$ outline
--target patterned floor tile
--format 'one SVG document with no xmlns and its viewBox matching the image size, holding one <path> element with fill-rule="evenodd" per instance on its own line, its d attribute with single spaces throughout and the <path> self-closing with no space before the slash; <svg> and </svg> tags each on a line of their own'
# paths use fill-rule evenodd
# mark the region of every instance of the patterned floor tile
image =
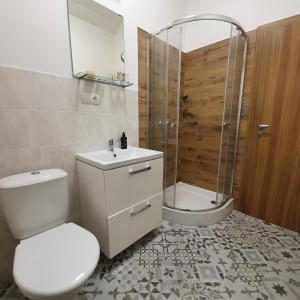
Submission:
<svg viewBox="0 0 300 300">
<path fill-rule="evenodd" d="M 164 300 L 168 299 L 199 300 L 212 299 L 253 300 L 300 299 L 300 234 L 271 224 L 266 224 L 262 221 L 243 214 L 234 210 L 233 213 L 220 223 L 208 226 L 185 226 L 164 221 L 160 228 L 155 230 L 111 260 L 102 256 L 94 273 L 86 283 L 78 295 L 79 299 L 108 300 Z M 13 283 L 5 283 L 0 288 L 0 299 L 25 299 Z"/>
</svg>

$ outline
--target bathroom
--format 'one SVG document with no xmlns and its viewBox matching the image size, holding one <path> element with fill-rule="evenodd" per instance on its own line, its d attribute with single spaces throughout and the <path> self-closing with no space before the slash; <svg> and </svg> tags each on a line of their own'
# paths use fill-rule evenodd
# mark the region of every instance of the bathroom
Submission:
<svg viewBox="0 0 300 300">
<path fill-rule="evenodd" d="M 227 0 L 128 0 L 1 0 L 0 8 L 0 162 L 0 299 L 285 299 L 300 299 L 300 135 L 299 131 L 300 95 L 298 80 L 300 73 L 300 0 L 260 0 L 249 1 Z M 39 228 L 23 227 L 37 221 Z"/>
</svg>

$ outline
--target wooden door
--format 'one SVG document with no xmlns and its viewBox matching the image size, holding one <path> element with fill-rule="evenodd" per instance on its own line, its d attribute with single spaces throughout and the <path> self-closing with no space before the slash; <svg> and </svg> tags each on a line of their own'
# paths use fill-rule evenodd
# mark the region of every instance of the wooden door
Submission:
<svg viewBox="0 0 300 300">
<path fill-rule="evenodd" d="M 300 15 L 263 26 L 258 28 L 257 35 L 255 70 L 252 97 L 252 106 L 249 119 L 246 156 L 242 187 L 241 202 L 241 211 L 275 224 L 295 230 L 300 231 Z M 262 130 L 262 135 L 258 136 L 258 128 L 260 124 L 271 126 Z"/>
</svg>

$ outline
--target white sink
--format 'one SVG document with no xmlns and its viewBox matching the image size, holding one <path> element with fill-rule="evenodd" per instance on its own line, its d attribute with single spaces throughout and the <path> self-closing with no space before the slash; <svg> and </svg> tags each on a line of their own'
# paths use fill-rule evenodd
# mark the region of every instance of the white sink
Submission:
<svg viewBox="0 0 300 300">
<path fill-rule="evenodd" d="M 128 147 L 128 149 L 124 149 L 114 148 L 114 152 L 109 151 L 107 150 L 103 150 L 92 152 L 76 154 L 76 159 L 82 161 L 86 163 L 94 166 L 103 170 L 108 170 L 133 164 L 150 160 L 158 158 L 163 157 L 163 152 L 156 151 L 142 148 L 132 147 Z"/>
</svg>

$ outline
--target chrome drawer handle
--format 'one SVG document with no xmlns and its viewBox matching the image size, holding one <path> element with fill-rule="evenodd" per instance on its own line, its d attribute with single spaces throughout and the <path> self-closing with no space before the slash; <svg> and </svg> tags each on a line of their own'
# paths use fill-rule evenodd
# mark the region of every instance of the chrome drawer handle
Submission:
<svg viewBox="0 0 300 300">
<path fill-rule="evenodd" d="M 150 170 L 151 170 L 151 166 L 148 166 L 142 169 L 136 170 L 129 170 L 129 174 L 132 175 L 143 172 Z"/>
<path fill-rule="evenodd" d="M 151 204 L 147 204 L 147 205 L 136 211 L 131 211 L 130 214 L 132 216 L 134 216 L 146 210 L 151 207 Z"/>
</svg>

